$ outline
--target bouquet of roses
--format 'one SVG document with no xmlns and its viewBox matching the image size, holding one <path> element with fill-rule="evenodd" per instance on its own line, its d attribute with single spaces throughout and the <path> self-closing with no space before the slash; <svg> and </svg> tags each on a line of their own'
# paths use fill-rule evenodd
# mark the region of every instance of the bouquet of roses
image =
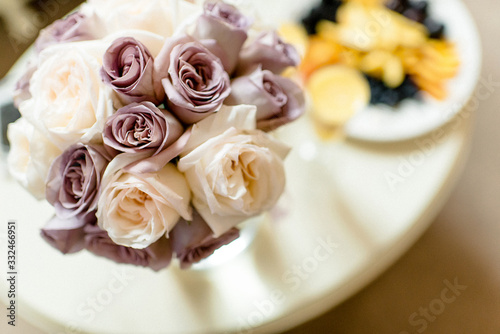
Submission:
<svg viewBox="0 0 500 334">
<path fill-rule="evenodd" d="M 182 268 L 186 268 L 239 237 L 238 224 L 273 207 L 284 190 L 285 180 L 283 161 L 289 149 L 271 136 L 268 132 L 299 117 L 304 112 L 304 98 L 300 87 L 280 74 L 289 66 L 297 66 L 299 59 L 295 50 L 281 40 L 274 31 L 258 31 L 252 27 L 253 21 L 231 5 L 218 1 L 208 1 L 202 7 L 186 1 L 146 0 L 89 0 L 74 13 L 44 29 L 35 43 L 36 55 L 16 87 L 15 101 L 23 117 L 9 126 L 8 134 L 11 145 L 8 161 L 11 174 L 38 199 L 46 199 L 55 209 L 55 215 L 42 230 L 42 237 L 63 253 L 74 253 L 83 249 L 119 262 L 145 266 L 158 270 L 169 265 L 173 257 L 179 259 Z"/>
</svg>

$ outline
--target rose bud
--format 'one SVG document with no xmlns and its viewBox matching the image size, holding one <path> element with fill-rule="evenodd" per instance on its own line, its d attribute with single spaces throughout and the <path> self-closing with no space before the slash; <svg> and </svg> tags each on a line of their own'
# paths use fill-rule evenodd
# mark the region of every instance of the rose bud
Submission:
<svg viewBox="0 0 500 334">
<path fill-rule="evenodd" d="M 221 1 L 207 1 L 204 5 L 204 12 L 197 20 L 194 37 L 201 40 L 208 39 L 214 39 L 222 50 L 224 54 L 218 55 L 221 59 L 227 72 L 232 73 L 237 63 L 240 50 L 242 46 L 247 38 L 247 31 L 252 22 L 249 18 L 241 14 L 236 7 L 225 3 Z"/>
<path fill-rule="evenodd" d="M 46 197 L 49 203 L 55 207 L 56 215 L 62 219 L 68 219 L 86 215 L 96 210 L 100 191 L 101 179 L 108 161 L 105 157 L 102 148 L 94 147 L 82 144 L 75 144 L 64 151 L 51 165 L 47 179 L 46 192 Z"/>
<path fill-rule="evenodd" d="M 269 70 L 274 73 L 279 74 L 285 69 L 290 66 L 297 66 L 300 62 L 300 56 L 294 47 L 290 44 L 284 42 L 275 31 L 270 32 L 265 32 L 259 35 L 256 40 L 242 49 L 240 55 L 237 71 L 237 73 L 241 75 L 254 70 L 256 66 L 261 65 L 263 70 Z"/>
<path fill-rule="evenodd" d="M 107 258 L 118 263 L 132 264 L 138 266 L 149 267 L 155 271 L 158 271 L 166 267 L 170 264 L 172 256 L 172 251 L 170 241 L 166 238 L 161 238 L 157 241 L 144 249 L 139 249 L 118 245 L 112 241 L 107 232 L 101 229 L 98 225 L 86 225 L 84 229 L 85 232 L 84 243 L 85 248 L 93 254 Z"/>
<path fill-rule="evenodd" d="M 230 84 L 229 75 L 225 71 L 220 59 L 199 42 L 190 36 L 180 36 L 182 37 L 167 40 L 155 62 L 155 74 L 163 85 L 167 98 L 167 104 L 170 110 L 185 124 L 195 123 L 219 110 L 224 100 L 230 94 Z"/>
<path fill-rule="evenodd" d="M 90 18 L 79 12 L 72 13 L 65 18 L 57 20 L 41 31 L 35 43 L 35 47 L 38 53 L 39 52 L 51 45 L 54 44 L 70 42 L 96 39 L 100 37 L 98 31 L 99 31 L 98 26 L 99 22 L 94 17 Z"/>
<path fill-rule="evenodd" d="M 147 101 L 151 102 L 157 105 L 164 99 L 164 93 L 161 84 L 154 84 L 153 76 L 154 68 L 154 60 L 148 49 L 139 41 L 131 37 L 122 37 L 115 40 L 105 53 L 103 59 L 103 65 L 101 71 L 101 76 L 104 82 L 108 84 L 118 93 L 120 98 L 124 104 Z"/>
<path fill-rule="evenodd" d="M 293 121 L 303 114 L 305 110 L 305 101 L 303 93 L 301 89 L 297 84 L 290 80 L 275 74 L 268 70 L 262 70 L 258 67 L 254 72 L 247 76 L 239 77 L 233 80 L 231 94 L 225 101 L 225 105 L 251 104 L 257 106 L 257 128 L 264 131 L 271 131 L 286 123 Z"/>
<path fill-rule="evenodd" d="M 187 221 L 181 218 L 169 235 L 173 250 L 180 262 L 181 269 L 187 269 L 194 263 L 196 263 L 208 257 L 221 247 L 230 243 L 239 237 L 239 230 L 234 227 L 219 237 L 214 237 L 211 229 L 199 214 L 193 209 L 193 221 Z"/>
</svg>

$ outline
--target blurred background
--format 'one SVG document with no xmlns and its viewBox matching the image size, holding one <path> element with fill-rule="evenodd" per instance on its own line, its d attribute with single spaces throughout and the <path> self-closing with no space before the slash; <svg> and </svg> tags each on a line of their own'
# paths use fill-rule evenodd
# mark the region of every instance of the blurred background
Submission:
<svg viewBox="0 0 500 334">
<path fill-rule="evenodd" d="M 417 333 L 500 333 L 500 130 L 500 92 L 494 92 L 489 99 L 482 101 L 475 116 L 475 130 L 470 157 L 461 178 L 447 203 L 428 230 L 410 250 L 386 272 L 356 295 L 322 316 L 287 332 L 287 334 L 326 333 L 392 333 L 396 334 Z M 0 77 L 4 76 L 16 60 L 37 36 L 39 30 L 60 17 L 82 2 L 70 0 L 51 1 L 43 0 L 0 0 Z M 482 37 L 483 49 L 483 63 L 482 76 L 500 84 L 500 46 L 498 42 L 500 31 L 500 2 L 496 0 L 464 0 L 476 22 Z M 42 333 L 22 320 L 12 333 Z M 440 300 L 453 297 L 442 293 L 451 285 L 457 289 L 454 300 L 443 304 Z M 3 320 L 0 326 L 2 334 L 5 325 Z M 429 308 L 439 312 L 430 313 Z"/>
<path fill-rule="evenodd" d="M 1 52 L 0 71 L 0 77 L 4 76 L 17 59 L 37 37 L 39 30 L 61 17 L 84 1 L 77 0 L 62 0 L 58 1 L 36 0 L 0 0 L 0 48 Z"/>
</svg>

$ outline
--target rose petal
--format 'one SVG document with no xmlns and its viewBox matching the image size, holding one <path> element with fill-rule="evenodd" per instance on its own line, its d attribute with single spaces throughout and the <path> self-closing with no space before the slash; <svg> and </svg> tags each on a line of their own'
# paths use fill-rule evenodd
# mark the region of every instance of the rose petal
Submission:
<svg viewBox="0 0 500 334">
<path fill-rule="evenodd" d="M 197 212 L 193 211 L 193 221 L 180 220 L 170 234 L 171 241 L 173 250 L 180 262 L 181 269 L 187 269 L 194 263 L 196 263 L 208 257 L 221 247 L 230 243 L 239 237 L 239 230 L 234 227 L 219 237 L 214 237 L 211 229 Z"/>
<path fill-rule="evenodd" d="M 243 75 L 255 69 L 255 67 L 260 65 L 265 70 L 269 70 L 274 73 L 279 74 L 285 69 L 290 66 L 297 66 L 300 62 L 300 57 L 298 53 L 292 45 L 284 42 L 275 31 L 270 32 L 264 32 L 252 43 L 242 49 L 240 55 L 237 71 L 238 75 Z"/>
<path fill-rule="evenodd" d="M 144 249 L 136 249 L 115 244 L 111 239 L 106 231 L 103 230 L 96 225 L 87 225 L 84 230 L 85 234 L 84 242 L 85 248 L 96 255 L 105 257 L 118 263 L 124 263 L 139 266 L 149 267 L 155 271 L 168 267 L 171 261 L 172 255 L 172 250 L 169 239 L 161 238 L 156 242 Z"/>
<path fill-rule="evenodd" d="M 124 171 L 137 174 L 154 173 L 158 171 L 162 168 L 168 163 L 180 154 L 185 148 L 190 137 L 191 133 L 191 128 L 189 128 L 175 142 L 166 149 L 157 154 L 145 159 L 138 160 L 124 167 Z"/>
<path fill-rule="evenodd" d="M 56 216 L 55 216 L 42 228 L 41 233 L 42 238 L 48 242 L 52 246 L 65 254 L 78 252 L 84 248 L 84 227 L 88 224 L 96 223 L 95 211 L 87 214 L 66 219 L 62 219 Z"/>
</svg>

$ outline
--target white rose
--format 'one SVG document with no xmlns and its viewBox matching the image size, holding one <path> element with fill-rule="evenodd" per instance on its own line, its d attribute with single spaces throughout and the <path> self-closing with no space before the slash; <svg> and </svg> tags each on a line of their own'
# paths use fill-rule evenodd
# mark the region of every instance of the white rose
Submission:
<svg viewBox="0 0 500 334">
<path fill-rule="evenodd" d="M 40 53 L 38 68 L 34 73 L 30 81 L 30 92 L 32 97 L 22 103 L 19 108 L 22 115 L 50 140 L 62 150 L 79 141 L 85 143 L 102 141 L 101 134 L 106 120 L 114 111 L 113 103 L 116 97 L 112 89 L 103 83 L 100 74 L 102 63 L 102 56 L 109 45 L 101 41 L 89 41 L 56 45 L 49 47 Z"/>
<path fill-rule="evenodd" d="M 10 174 L 37 199 L 45 199 L 45 181 L 50 167 L 55 158 L 61 154 L 60 150 L 38 131 L 24 118 L 20 118 L 16 122 L 9 124 L 7 135 L 10 143 L 10 149 L 8 157 L 8 166 Z"/>
<path fill-rule="evenodd" d="M 123 171 L 123 167 L 134 161 L 135 155 L 121 154 L 111 161 L 106 170 L 103 177 L 97 213 L 98 225 L 103 229 L 107 231 L 111 239 L 117 244 L 140 249 L 146 248 L 170 231 L 181 217 L 187 220 L 191 220 L 190 201 L 190 191 L 184 177 L 173 164 L 168 164 L 159 172 L 152 174 L 131 174 Z"/>
<path fill-rule="evenodd" d="M 283 160 L 289 152 L 289 148 L 263 132 L 255 129 L 255 118 L 256 110 L 255 106 L 240 105 L 233 107 L 224 107 L 218 112 L 194 125 L 191 136 L 178 164 L 179 170 L 185 173 L 188 182 L 193 194 L 193 205 L 210 226 L 216 237 L 221 235 L 242 221 L 259 214 L 273 207 L 283 192 L 285 184 L 285 175 Z"/>
<path fill-rule="evenodd" d="M 187 1 L 155 0 L 88 0 L 86 4 L 82 7 L 82 12 L 88 15 L 94 13 L 100 18 L 104 25 L 108 34 L 127 29 L 136 29 L 148 31 L 166 37 L 170 37 L 185 20 L 201 13 L 201 7 Z"/>
</svg>

